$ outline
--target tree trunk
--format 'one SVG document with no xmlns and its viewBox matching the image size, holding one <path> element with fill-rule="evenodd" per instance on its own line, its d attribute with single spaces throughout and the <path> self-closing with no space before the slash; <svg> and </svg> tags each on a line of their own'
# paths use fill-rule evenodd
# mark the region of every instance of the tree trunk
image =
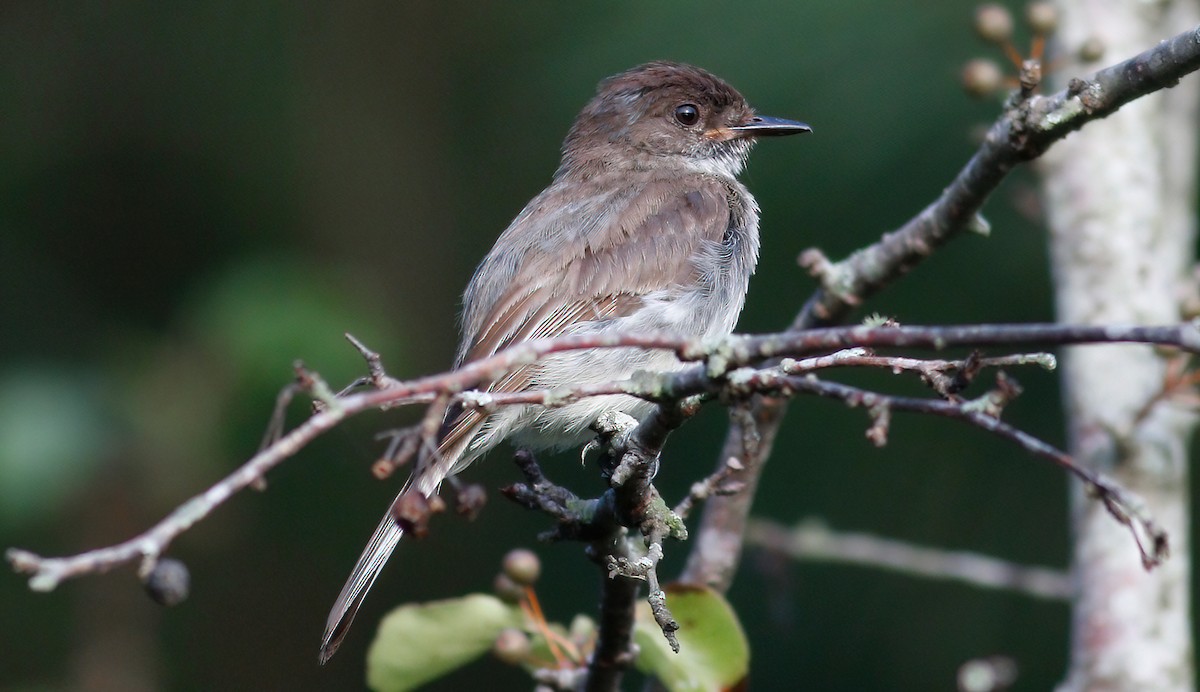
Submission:
<svg viewBox="0 0 1200 692">
<path fill-rule="evenodd" d="M 1194 690 L 1193 644 L 1191 634 L 1188 450 L 1195 417 L 1182 406 L 1159 400 L 1171 359 L 1178 357 L 1138 345 L 1074 348 L 1065 355 L 1062 369 L 1071 450 L 1082 462 L 1113 476 L 1146 501 L 1148 508 L 1170 535 L 1171 559 L 1154 571 L 1146 572 L 1128 531 L 1078 487 L 1072 492 L 1073 572 L 1078 591 L 1074 602 L 1070 669 L 1060 690 Z M 1094 123 L 1055 146 L 1041 161 L 1059 321 L 1075 323 L 1168 323 L 1179 321 L 1195 245 L 1197 80 L 1186 80 L 1182 85 L 1128 105 L 1110 118 Z M 1060 55 L 1051 56 L 1055 79 L 1063 82 L 1097 67 L 1079 59 L 1079 48 L 1090 38 L 1103 42 L 1105 64 L 1124 58 L 1198 21 L 1200 6 L 1194 0 L 1152 3 L 1111 0 L 1059 0 L 1062 18 L 1057 37 Z"/>
</svg>

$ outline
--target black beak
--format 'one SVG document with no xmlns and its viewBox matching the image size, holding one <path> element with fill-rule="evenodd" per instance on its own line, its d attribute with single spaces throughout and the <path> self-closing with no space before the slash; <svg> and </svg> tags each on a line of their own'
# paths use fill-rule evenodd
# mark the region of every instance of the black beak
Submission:
<svg viewBox="0 0 1200 692">
<path fill-rule="evenodd" d="M 760 137 L 767 136 L 783 136 L 811 132 L 812 128 L 808 125 L 801 122 L 765 116 L 754 116 L 744 125 L 729 128 L 729 130 L 744 136 Z"/>
</svg>

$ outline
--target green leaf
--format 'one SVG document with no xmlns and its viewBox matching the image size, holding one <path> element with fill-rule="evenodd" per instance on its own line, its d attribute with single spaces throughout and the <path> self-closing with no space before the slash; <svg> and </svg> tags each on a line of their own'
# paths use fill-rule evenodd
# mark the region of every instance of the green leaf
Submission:
<svg viewBox="0 0 1200 692">
<path fill-rule="evenodd" d="M 463 666 L 489 651 L 497 635 L 505 627 L 520 627 L 524 619 L 518 607 L 507 604 L 492 595 L 473 594 L 461 598 L 400 606 L 389 613 L 382 622 L 367 655 L 367 683 L 371 689 L 383 692 L 410 690 Z"/>
<path fill-rule="evenodd" d="M 674 653 L 653 618 L 648 604 L 642 602 L 639 607 L 634 638 L 640 650 L 636 663 L 638 670 L 658 678 L 670 692 L 708 692 L 735 689 L 744 684 L 749 666 L 749 646 L 737 617 L 730 605 L 721 595 L 708 588 L 676 585 L 667 585 L 667 607 L 681 626 L 677 634 L 681 648 L 678 654 Z"/>
</svg>

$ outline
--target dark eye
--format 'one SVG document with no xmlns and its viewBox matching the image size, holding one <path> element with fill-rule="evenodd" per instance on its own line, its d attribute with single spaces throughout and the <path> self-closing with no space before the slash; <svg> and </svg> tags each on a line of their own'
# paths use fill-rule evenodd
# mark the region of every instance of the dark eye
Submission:
<svg viewBox="0 0 1200 692">
<path fill-rule="evenodd" d="M 675 108 L 674 113 L 675 119 L 681 124 L 689 127 L 695 125 L 699 120 L 700 115 L 697 106 L 690 104 L 683 104 Z"/>
</svg>

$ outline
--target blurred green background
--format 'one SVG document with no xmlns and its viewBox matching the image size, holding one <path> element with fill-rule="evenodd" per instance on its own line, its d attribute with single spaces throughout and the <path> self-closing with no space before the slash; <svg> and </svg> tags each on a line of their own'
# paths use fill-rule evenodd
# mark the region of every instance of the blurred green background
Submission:
<svg viewBox="0 0 1200 692">
<path fill-rule="evenodd" d="M 794 258 L 813 244 L 838 258 L 901 223 L 933 199 L 972 152 L 971 131 L 996 115 L 998 103 L 969 101 L 956 83 L 960 64 L 989 50 L 970 33 L 971 2 L 875 3 L 288 3 L 8 2 L 0 15 L 0 544 L 61 555 L 126 539 L 226 473 L 255 451 L 277 394 L 298 358 L 339 385 L 364 370 L 341 333 L 351 331 L 383 354 L 391 373 L 402 376 L 443 370 L 453 360 L 459 292 L 496 235 L 554 172 L 562 136 L 600 78 L 654 58 L 694 62 L 730 80 L 761 112 L 811 122 L 814 135 L 761 144 L 744 178 L 763 208 L 763 255 L 739 329 L 758 332 L 784 326 L 814 286 Z M 409 411 L 357 418 L 272 473 L 267 493 L 238 496 L 176 543 L 171 553 L 192 568 L 193 597 L 164 611 L 143 596 L 131 570 L 69 582 L 50 594 L 31 594 L 20 576 L 0 574 L 0 687 L 19 690 L 356 689 L 363 683 L 363 657 L 376 623 L 391 604 L 487 590 L 502 553 L 533 541 L 548 522 L 493 496 L 481 522 L 439 518 L 431 540 L 405 543 L 375 588 L 345 647 L 327 668 L 315 664 L 327 609 L 397 485 L 373 480 L 367 468 L 382 448 L 374 433 L 412 421 Z M 1067 564 L 1066 481 L 1060 472 L 985 434 L 944 420 L 898 417 L 885 450 L 867 444 L 865 415 L 826 400 L 795 402 L 758 497 L 757 514 L 787 523 L 815 515 L 833 526 L 1049 566 Z M 752 640 L 755 690 L 952 689 L 957 666 L 976 656 L 1011 655 L 1021 669 L 1017 689 L 1048 689 L 1065 669 L 1067 606 L 856 568 L 787 563 L 751 552 L 730 594 Z M 1027 171 L 1014 174 L 987 208 L 993 235 L 961 239 L 868 306 L 909 323 L 1041 321 L 1053 316 L 1034 182 Z M 594 609 L 599 574 L 574 544 L 538 547 L 547 564 L 540 592 L 553 619 Z M 713 465 L 725 414 L 715 407 L 673 438 L 659 479 L 673 499 Z M 1027 390 L 1007 418 L 1058 444 L 1063 439 L 1053 376 L 1019 371 Z M 433 689 L 530 689 L 522 673 L 484 660 Z M 467 475 L 492 489 L 517 479 L 515 468 L 498 452 Z M 583 493 L 598 492 L 600 481 L 568 460 L 549 469 Z M 920 387 L 876 375 L 851 381 L 915 393 Z M 669 546 L 674 574 L 688 546 Z"/>
</svg>

